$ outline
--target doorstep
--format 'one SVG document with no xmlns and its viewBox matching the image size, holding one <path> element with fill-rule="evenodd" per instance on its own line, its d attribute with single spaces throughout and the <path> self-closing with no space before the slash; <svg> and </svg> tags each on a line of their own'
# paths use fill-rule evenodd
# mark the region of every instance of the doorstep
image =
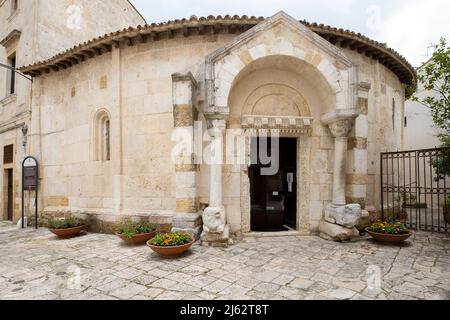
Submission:
<svg viewBox="0 0 450 320">
<path fill-rule="evenodd" d="M 299 236 L 308 236 L 312 235 L 308 232 L 304 232 L 298 231 L 293 230 L 295 231 L 290 231 L 270 232 L 252 232 L 244 233 L 243 235 L 244 239 L 246 237 L 263 238 L 276 237 Z"/>
</svg>

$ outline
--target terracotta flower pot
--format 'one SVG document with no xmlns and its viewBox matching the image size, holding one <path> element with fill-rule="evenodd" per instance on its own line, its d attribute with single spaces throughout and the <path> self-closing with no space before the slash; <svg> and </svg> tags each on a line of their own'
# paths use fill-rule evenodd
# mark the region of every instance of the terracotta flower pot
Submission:
<svg viewBox="0 0 450 320">
<path fill-rule="evenodd" d="M 408 213 L 404 212 L 402 212 L 398 214 L 398 217 L 399 221 L 404 223 L 404 222 L 408 221 Z"/>
<path fill-rule="evenodd" d="M 178 246 L 155 246 L 151 244 L 150 243 L 150 239 L 147 243 L 148 246 L 155 252 L 159 255 L 164 258 L 175 258 L 180 256 L 188 250 L 189 250 L 191 246 L 195 243 L 195 240 L 191 239 L 193 240 L 189 243 L 184 245 Z"/>
<path fill-rule="evenodd" d="M 408 234 L 395 235 L 378 233 L 370 231 L 370 228 L 366 228 L 366 232 L 377 241 L 381 242 L 390 243 L 401 243 L 405 241 L 412 236 L 413 233 L 410 231 L 408 231 Z"/>
<path fill-rule="evenodd" d="M 156 233 L 156 230 L 150 233 L 140 234 L 135 235 L 130 238 L 126 236 L 118 234 L 116 235 L 120 238 L 125 242 L 130 245 L 134 245 L 136 246 L 145 244 L 146 242 L 155 237 Z"/>
<path fill-rule="evenodd" d="M 82 225 L 82 226 L 72 228 L 62 229 L 49 229 L 52 233 L 59 237 L 59 238 L 66 239 L 74 237 L 78 235 L 84 230 L 85 226 L 86 225 Z"/>
</svg>

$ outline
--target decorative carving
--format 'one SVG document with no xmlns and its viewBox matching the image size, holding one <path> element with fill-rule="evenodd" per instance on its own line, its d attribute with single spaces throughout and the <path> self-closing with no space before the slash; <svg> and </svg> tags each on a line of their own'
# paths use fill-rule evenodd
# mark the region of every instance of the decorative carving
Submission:
<svg viewBox="0 0 450 320">
<path fill-rule="evenodd" d="M 192 105 L 188 104 L 184 105 L 174 105 L 174 126 L 177 127 L 192 127 L 194 124 L 194 114 Z"/>
<path fill-rule="evenodd" d="M 207 127 L 209 135 L 214 138 L 220 138 L 223 134 L 223 133 L 226 128 L 226 120 L 222 119 L 218 119 L 210 118 L 212 119 L 207 119 Z"/>
<path fill-rule="evenodd" d="M 299 177 L 298 175 L 299 194 L 297 207 L 299 211 L 298 214 L 298 227 L 299 231 L 303 231 L 308 233 L 310 229 L 310 201 L 311 179 L 311 172 L 310 170 L 311 166 L 310 162 L 311 156 L 311 139 L 308 137 L 304 137 L 298 140 L 298 157 L 300 158 L 297 165 L 298 167 Z"/>
<path fill-rule="evenodd" d="M 284 84 L 276 84 L 270 83 L 257 88 L 249 95 L 245 102 L 242 110 L 242 114 L 255 115 L 284 116 L 297 117 L 301 116 L 306 117 L 311 117 L 311 113 L 305 98 L 296 90 Z M 272 107 L 276 104 L 276 108 Z"/>
<path fill-rule="evenodd" d="M 329 129 L 330 127 L 331 132 L 335 138 L 347 138 L 352 128 L 354 120 L 352 119 L 339 119 L 329 124 Z"/>
<path fill-rule="evenodd" d="M 275 117 L 267 116 L 247 115 L 243 115 L 242 118 L 242 128 L 256 131 L 260 130 L 271 131 L 276 131 L 279 133 L 285 133 L 302 135 L 306 134 L 310 134 L 312 130 L 312 126 L 313 118 L 309 117 Z"/>
<path fill-rule="evenodd" d="M 204 226 L 203 224 L 204 233 L 223 233 L 225 229 L 226 223 L 225 210 L 223 207 L 217 208 L 209 207 L 204 210 L 203 215 L 203 220 Z"/>
</svg>

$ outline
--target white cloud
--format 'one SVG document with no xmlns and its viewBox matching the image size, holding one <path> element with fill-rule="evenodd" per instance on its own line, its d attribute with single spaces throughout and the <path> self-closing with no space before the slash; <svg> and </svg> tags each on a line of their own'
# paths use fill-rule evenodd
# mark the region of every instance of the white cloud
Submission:
<svg viewBox="0 0 450 320">
<path fill-rule="evenodd" d="M 385 42 L 390 46 L 405 56 L 413 65 L 418 66 L 427 60 L 427 47 L 433 44 L 437 44 L 442 36 L 450 40 L 450 20 L 449 16 L 450 8 L 450 1 L 446 0 L 430 0 L 426 1 L 420 0 L 410 0 L 408 1 L 402 1 L 401 5 L 399 6 L 383 20 L 378 31 L 374 36 L 379 40 Z M 431 47 L 428 53 L 432 53 Z"/>
<path fill-rule="evenodd" d="M 235 14 L 253 16 L 270 16 L 281 10 L 300 20 L 306 19 L 311 22 L 323 23 L 333 26 L 352 30 L 364 34 L 377 41 L 384 42 L 404 56 L 413 64 L 417 66 L 426 59 L 427 47 L 432 43 L 437 43 L 442 35 L 450 39 L 450 0 L 398 0 L 394 1 L 378 0 L 267 0 L 248 0 L 242 1 L 220 0 L 150 0 L 131 0 L 146 18 L 148 22 L 158 22 L 182 18 L 188 18 L 192 15 L 201 16 Z"/>
</svg>

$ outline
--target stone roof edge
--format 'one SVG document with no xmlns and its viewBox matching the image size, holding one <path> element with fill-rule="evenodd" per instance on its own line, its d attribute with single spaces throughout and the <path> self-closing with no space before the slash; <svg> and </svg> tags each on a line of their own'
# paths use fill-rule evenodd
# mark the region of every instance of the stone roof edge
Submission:
<svg viewBox="0 0 450 320">
<path fill-rule="evenodd" d="M 107 51 L 111 51 L 113 46 L 118 47 L 124 42 L 129 45 L 146 42 L 150 40 L 158 40 L 160 34 L 165 33 L 168 38 L 173 38 L 174 32 L 181 31 L 185 37 L 190 36 L 190 29 L 197 29 L 200 33 L 205 32 L 219 33 L 222 28 L 231 33 L 240 33 L 245 32 L 266 19 L 263 17 L 227 15 L 223 16 L 211 16 L 198 18 L 194 16 L 188 19 L 178 19 L 166 22 L 147 24 L 143 26 L 130 27 L 101 36 L 79 44 L 46 60 L 30 65 L 19 68 L 21 72 L 34 76 L 70 67 L 74 64 L 96 55 L 100 55 Z M 416 82 L 416 70 L 404 57 L 394 50 L 361 34 L 345 29 L 333 27 L 326 25 L 304 21 L 299 21 L 332 43 L 344 47 L 348 46 L 352 50 L 357 51 L 378 60 L 396 74 L 403 83 L 412 84 Z"/>
</svg>

